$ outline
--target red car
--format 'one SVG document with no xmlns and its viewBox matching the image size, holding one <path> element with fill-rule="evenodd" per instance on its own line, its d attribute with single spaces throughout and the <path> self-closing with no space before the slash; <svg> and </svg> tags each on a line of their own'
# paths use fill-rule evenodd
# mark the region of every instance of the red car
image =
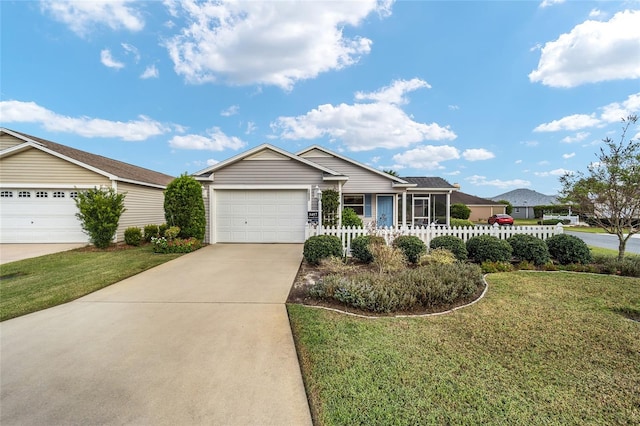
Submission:
<svg viewBox="0 0 640 426">
<path fill-rule="evenodd" d="M 510 215 L 504 214 L 495 214 L 488 219 L 488 223 L 492 225 L 495 223 L 502 226 L 503 225 L 507 225 L 511 226 L 514 224 L 514 220 Z"/>
</svg>

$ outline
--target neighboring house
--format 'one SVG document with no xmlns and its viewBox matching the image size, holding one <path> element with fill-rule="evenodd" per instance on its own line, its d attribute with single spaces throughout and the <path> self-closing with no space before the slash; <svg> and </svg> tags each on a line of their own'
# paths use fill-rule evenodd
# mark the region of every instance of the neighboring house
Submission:
<svg viewBox="0 0 640 426">
<path fill-rule="evenodd" d="M 206 241 L 210 243 L 233 242 L 302 243 L 305 239 L 305 232 L 310 212 L 317 210 L 319 192 L 333 188 L 340 194 L 341 208 L 350 207 L 368 224 L 374 223 L 378 226 L 397 226 L 428 223 L 437 219 L 439 223 L 448 223 L 450 195 L 456 188 L 439 178 L 422 178 L 435 179 L 422 185 L 382 172 L 319 146 L 313 146 L 294 154 L 268 144 L 264 144 L 195 173 L 194 177 L 203 183 L 207 213 L 207 226 Z"/>
<path fill-rule="evenodd" d="M 486 222 L 488 218 L 495 214 L 505 214 L 507 205 L 458 191 L 459 192 L 453 192 L 451 196 L 451 204 L 455 204 L 459 203 L 464 204 L 471 209 L 469 220 L 475 222 Z"/>
<path fill-rule="evenodd" d="M 558 204 L 557 197 L 543 194 L 529 189 L 518 189 L 490 198 L 495 201 L 505 200 L 510 202 L 513 207 L 513 210 L 511 216 L 515 218 L 523 218 L 527 219 L 535 217 L 534 212 L 534 207 L 536 206 Z"/>
<path fill-rule="evenodd" d="M 80 222 L 76 217 L 77 208 L 73 199 L 79 191 L 97 187 L 112 187 L 119 193 L 127 193 L 124 202 L 126 210 L 120 218 L 116 239 L 122 241 L 126 227 L 164 223 L 164 188 L 174 177 L 76 149 L 9 129 L 0 128 L 0 243 L 63 243 L 88 242 L 88 237 L 82 230 Z"/>
</svg>

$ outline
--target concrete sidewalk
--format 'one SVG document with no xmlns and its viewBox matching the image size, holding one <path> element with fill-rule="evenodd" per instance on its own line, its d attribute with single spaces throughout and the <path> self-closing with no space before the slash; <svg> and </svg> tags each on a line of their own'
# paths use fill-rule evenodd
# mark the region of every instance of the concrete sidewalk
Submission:
<svg viewBox="0 0 640 426">
<path fill-rule="evenodd" d="M 239 425 L 310 425 L 311 419 L 284 303 L 302 257 L 301 245 L 213 245 L 162 265 L 68 304 L 4 322 L 0 325 L 2 341 L 0 373 L 2 425 L 40 424 L 44 425 L 75 424 L 197 425 L 204 424 Z"/>
</svg>

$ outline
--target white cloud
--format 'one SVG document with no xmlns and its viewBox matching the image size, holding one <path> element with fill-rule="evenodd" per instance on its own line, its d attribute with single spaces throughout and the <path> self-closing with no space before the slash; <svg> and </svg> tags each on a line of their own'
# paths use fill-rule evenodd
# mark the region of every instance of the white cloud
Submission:
<svg viewBox="0 0 640 426">
<path fill-rule="evenodd" d="M 468 161 L 475 161 L 486 160 L 490 159 L 495 158 L 495 154 L 485 149 L 481 148 L 479 149 L 466 149 L 462 154 L 463 158 Z"/>
<path fill-rule="evenodd" d="M 531 184 L 529 181 L 520 179 L 506 180 L 499 179 L 489 180 L 484 176 L 474 175 L 464 179 L 473 185 L 480 186 L 492 186 L 500 188 L 519 188 L 531 186 Z"/>
<path fill-rule="evenodd" d="M 565 2 L 565 0 L 543 0 L 540 4 L 539 8 L 544 8 L 552 6 L 556 4 L 560 4 Z"/>
<path fill-rule="evenodd" d="M 567 136 L 560 141 L 568 144 L 582 141 L 586 139 L 590 134 L 589 132 L 579 132 L 574 135 L 576 136 Z"/>
<path fill-rule="evenodd" d="M 538 177 L 558 176 L 562 176 L 568 173 L 572 173 L 572 171 L 560 168 L 559 169 L 555 169 L 547 172 L 534 172 L 534 175 Z"/>
<path fill-rule="evenodd" d="M 440 146 L 425 145 L 393 156 L 394 164 L 393 168 L 411 168 L 431 170 L 442 168 L 440 163 L 442 162 L 461 158 L 457 148 L 448 145 Z"/>
<path fill-rule="evenodd" d="M 583 84 L 611 80 L 640 78 L 640 53 L 638 55 L 640 35 L 640 10 L 627 10 L 616 14 L 607 22 L 588 20 L 576 26 L 568 33 L 562 34 L 557 40 L 548 42 L 543 47 L 537 69 L 528 74 L 531 82 L 539 82 L 550 87 L 573 87 Z"/>
<path fill-rule="evenodd" d="M 19 122 L 40 123 L 46 130 L 75 134 L 85 137 L 117 138 L 128 141 L 140 141 L 171 131 L 168 127 L 145 116 L 139 116 L 137 120 L 132 120 L 125 122 L 84 117 L 68 117 L 53 112 L 33 102 L 11 101 L 0 101 L 0 115 L 4 123 Z"/>
<path fill-rule="evenodd" d="M 364 151 L 379 148 L 387 148 L 391 149 L 407 147 L 413 144 L 428 140 L 454 140 L 457 136 L 448 126 L 443 127 L 435 123 L 427 124 L 417 122 L 413 120 L 401 109 L 396 105 L 385 103 L 374 103 L 372 104 L 356 104 L 352 105 L 342 104 L 335 106 L 328 104 L 320 106 L 303 115 L 295 117 L 279 117 L 276 122 L 272 124 L 272 130 L 280 132 L 280 138 L 293 140 L 310 139 L 315 139 L 327 136 L 334 140 L 338 139 L 342 141 L 349 151 Z"/>
<path fill-rule="evenodd" d="M 563 130 L 573 131 L 600 125 L 601 121 L 593 114 L 589 115 L 585 114 L 575 114 L 573 115 L 567 116 L 549 123 L 545 123 L 538 126 L 534 129 L 534 132 L 553 132 Z"/>
<path fill-rule="evenodd" d="M 371 162 L 374 164 L 378 163 L 380 161 L 381 157 L 382 156 L 375 156 L 371 158 Z"/>
<path fill-rule="evenodd" d="M 601 115 L 602 120 L 610 123 L 619 122 L 624 118 L 626 119 L 629 115 L 634 114 L 640 111 L 640 92 L 631 95 L 624 101 L 620 103 L 615 102 L 607 105 L 602 108 L 603 111 Z M 640 55 L 640 46 L 638 54 Z"/>
<path fill-rule="evenodd" d="M 212 166 L 219 163 L 219 161 L 214 159 L 206 159 L 208 160 L 206 162 L 207 166 Z"/>
<path fill-rule="evenodd" d="M 575 152 L 570 152 L 572 153 L 566 153 L 561 156 L 565 159 L 573 158 L 576 155 Z"/>
<path fill-rule="evenodd" d="M 454 111 L 458 110 L 461 108 L 457 105 L 448 105 L 448 109 Z"/>
<path fill-rule="evenodd" d="M 523 141 L 519 143 L 528 147 L 535 147 L 539 145 L 539 142 L 537 141 Z"/>
<path fill-rule="evenodd" d="M 523 161 L 519 159 L 515 161 L 515 164 L 521 164 L 522 162 Z"/>
<path fill-rule="evenodd" d="M 369 93 L 360 92 L 356 92 L 355 96 L 356 100 L 372 100 L 378 102 L 389 103 L 399 105 L 408 103 L 408 100 L 405 96 L 406 93 L 425 88 L 430 89 L 431 87 L 426 81 L 416 78 L 409 80 L 394 80 L 390 86 L 384 87 L 377 91 Z"/>
<path fill-rule="evenodd" d="M 174 64 L 175 71 L 190 83 L 203 83 L 221 80 L 238 85 L 258 84 L 273 85 L 290 91 L 297 81 L 313 78 L 321 73 L 350 66 L 370 52 L 372 40 L 358 36 L 348 37 L 344 35 L 344 27 L 357 27 L 371 14 L 377 12 L 379 16 L 389 16 L 392 0 L 367 0 L 351 2 L 263 2 L 249 1 L 196 3 L 192 1 L 169 2 L 175 13 L 184 15 L 190 24 L 165 43 Z"/>
<path fill-rule="evenodd" d="M 547 160 L 543 160 L 541 161 L 540 161 L 536 164 L 541 165 L 548 165 L 551 163 Z"/>
<path fill-rule="evenodd" d="M 223 133 L 217 126 L 207 131 L 208 135 L 206 136 L 190 134 L 192 135 L 175 136 L 169 141 L 169 145 L 173 148 L 198 150 L 221 151 L 228 149 L 237 150 L 245 147 L 247 143 L 236 137 L 230 137 Z"/>
<path fill-rule="evenodd" d="M 155 65 L 149 65 L 151 66 L 147 66 L 143 73 L 140 76 L 141 79 L 158 78 L 159 76 L 159 72 Z"/>
<path fill-rule="evenodd" d="M 126 43 L 121 43 L 122 48 L 124 49 L 126 53 L 131 55 L 133 56 L 136 63 L 140 61 L 140 55 L 138 49 L 134 46 L 130 44 Z"/>
<path fill-rule="evenodd" d="M 239 110 L 239 106 L 237 105 L 232 105 L 226 109 L 222 111 L 221 111 L 220 115 L 223 116 L 227 117 L 232 116 L 238 114 Z"/>
<path fill-rule="evenodd" d="M 98 25 L 103 25 L 113 30 L 119 30 L 123 29 L 131 31 L 139 31 L 143 29 L 145 24 L 140 12 L 128 5 L 135 2 L 126 0 L 109 0 L 75 1 L 41 0 L 41 6 L 42 10 L 52 15 L 54 19 L 67 25 L 72 31 L 81 36 L 84 36 L 93 30 Z"/>
<path fill-rule="evenodd" d="M 116 69 L 120 69 L 125 67 L 125 64 L 114 59 L 109 49 L 103 49 L 101 52 L 101 63 L 107 67 Z"/>
<path fill-rule="evenodd" d="M 245 134 L 249 135 L 250 134 L 254 133 L 257 129 L 257 127 L 255 123 L 251 121 L 248 121 L 246 127 Z"/>
<path fill-rule="evenodd" d="M 607 15 L 606 14 L 606 13 L 598 9 L 594 8 L 589 13 L 589 17 L 592 18 L 601 18 Z"/>
<path fill-rule="evenodd" d="M 459 174 L 462 173 L 458 170 L 454 171 L 448 173 L 444 173 L 444 175 L 453 176 L 461 175 Z"/>
</svg>

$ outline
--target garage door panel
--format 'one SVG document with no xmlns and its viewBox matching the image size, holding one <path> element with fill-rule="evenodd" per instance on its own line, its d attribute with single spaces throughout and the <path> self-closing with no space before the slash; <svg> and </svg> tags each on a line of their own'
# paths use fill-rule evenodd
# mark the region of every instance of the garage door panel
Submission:
<svg viewBox="0 0 640 426">
<path fill-rule="evenodd" d="M 307 211 L 307 190 L 216 190 L 216 217 L 212 218 L 216 225 L 216 241 L 221 242 L 258 242 L 271 243 L 275 242 L 290 243 L 304 242 Z"/>
</svg>

